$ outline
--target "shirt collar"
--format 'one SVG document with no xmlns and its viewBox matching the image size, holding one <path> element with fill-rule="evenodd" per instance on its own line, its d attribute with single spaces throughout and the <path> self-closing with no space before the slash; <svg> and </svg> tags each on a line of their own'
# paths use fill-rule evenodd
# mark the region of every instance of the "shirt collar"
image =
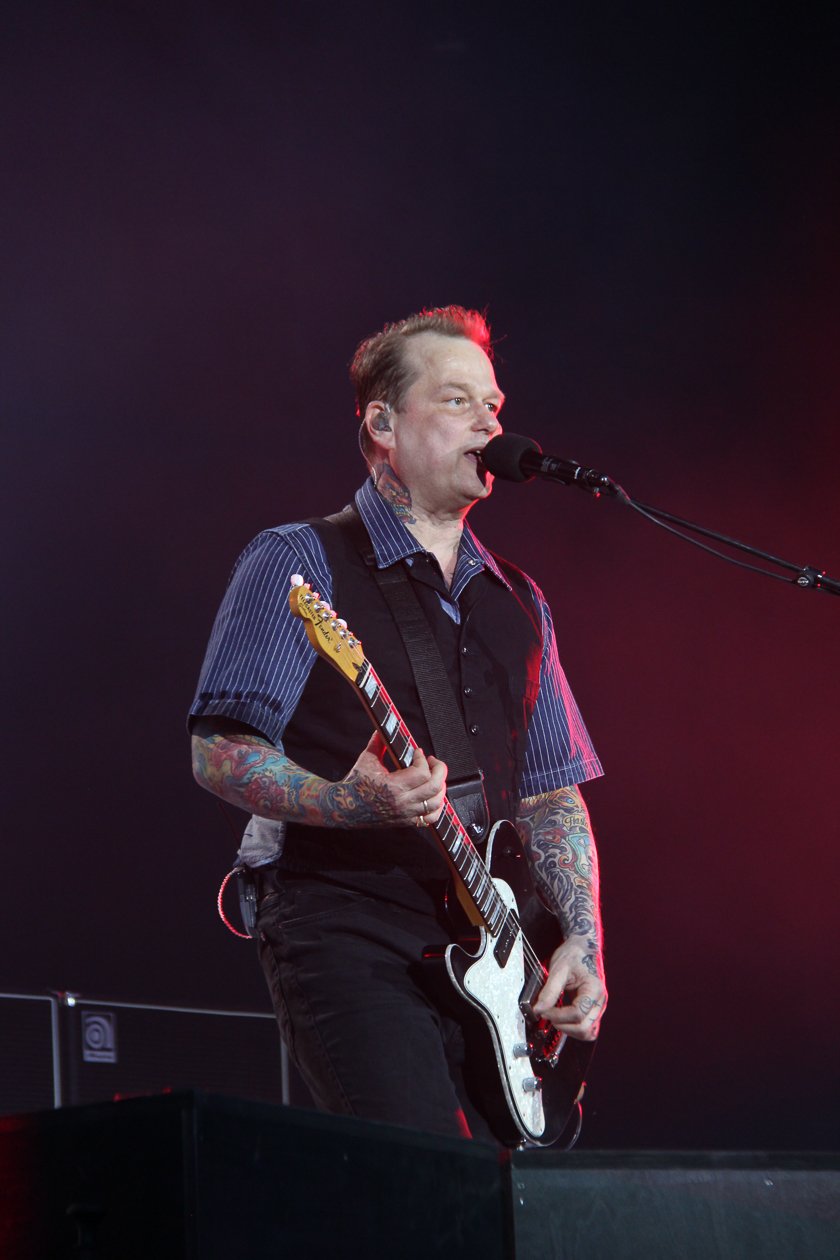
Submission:
<svg viewBox="0 0 840 1260">
<path fill-rule="evenodd" d="M 356 493 L 355 503 L 371 538 L 378 568 L 385 568 L 411 555 L 422 554 L 425 549 L 402 523 L 392 508 L 376 490 L 372 479 L 368 479 Z M 512 589 L 491 554 L 475 536 L 469 525 L 465 523 L 462 535 L 452 592 L 453 597 L 458 597 L 468 581 L 481 568 L 486 569 L 509 590 Z"/>
</svg>

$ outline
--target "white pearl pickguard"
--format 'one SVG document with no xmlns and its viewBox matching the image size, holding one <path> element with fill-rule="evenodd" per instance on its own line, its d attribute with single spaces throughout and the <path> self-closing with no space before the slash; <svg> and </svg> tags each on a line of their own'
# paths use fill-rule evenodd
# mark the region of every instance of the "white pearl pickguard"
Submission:
<svg viewBox="0 0 840 1260">
<path fill-rule="evenodd" d="M 511 949 L 505 967 L 500 967 L 493 950 L 494 942 L 485 929 L 481 929 L 479 953 L 470 964 L 461 983 L 456 977 L 451 966 L 450 954 L 459 946 L 450 946 L 446 952 L 447 969 L 454 984 L 480 1010 L 491 1033 L 501 1079 L 511 1108 L 518 1117 L 522 1133 L 534 1140 L 539 1140 L 545 1131 L 546 1121 L 540 1089 L 528 1092 L 523 1083 L 536 1074 L 527 1054 L 514 1056 L 514 1047 L 528 1043 L 528 1027 L 518 1004 L 524 983 L 523 938 L 520 931 Z M 508 884 L 500 879 L 494 879 L 495 888 L 509 910 L 516 910 L 516 898 Z"/>
</svg>

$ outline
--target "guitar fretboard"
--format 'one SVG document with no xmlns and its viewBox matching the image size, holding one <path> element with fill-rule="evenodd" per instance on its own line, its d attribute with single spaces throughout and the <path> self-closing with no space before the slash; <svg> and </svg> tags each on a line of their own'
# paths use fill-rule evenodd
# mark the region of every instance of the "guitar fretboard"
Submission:
<svg viewBox="0 0 840 1260">
<path fill-rule="evenodd" d="M 497 892 L 487 868 L 450 802 L 446 799 L 441 814 L 431 828 L 447 854 L 489 932 L 496 937 L 505 925 L 508 912 L 505 904 Z M 366 658 L 357 676 L 356 683 L 370 714 L 398 764 L 404 768 L 410 765 L 416 744 L 372 665 Z"/>
</svg>

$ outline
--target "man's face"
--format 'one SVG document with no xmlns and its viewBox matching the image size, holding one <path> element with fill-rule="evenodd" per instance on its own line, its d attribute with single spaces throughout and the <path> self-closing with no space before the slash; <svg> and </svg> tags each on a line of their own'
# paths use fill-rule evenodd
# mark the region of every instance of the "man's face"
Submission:
<svg viewBox="0 0 840 1260">
<path fill-rule="evenodd" d="M 389 459 L 396 473 L 410 491 L 414 507 L 426 513 L 448 515 L 461 512 L 477 500 L 490 494 L 493 477 L 479 466 L 476 452 L 502 430 L 497 417 L 504 398 L 496 383 L 492 364 L 482 349 L 471 340 L 424 332 L 407 339 L 404 354 L 416 377 L 406 394 L 402 407 L 391 416 L 395 444 Z"/>
</svg>

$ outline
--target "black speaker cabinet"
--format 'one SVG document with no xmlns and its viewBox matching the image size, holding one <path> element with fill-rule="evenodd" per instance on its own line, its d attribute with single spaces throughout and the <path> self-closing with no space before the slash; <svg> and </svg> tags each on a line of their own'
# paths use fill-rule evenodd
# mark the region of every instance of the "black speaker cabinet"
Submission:
<svg viewBox="0 0 840 1260">
<path fill-rule="evenodd" d="M 200 1009 L 82 998 L 67 994 L 44 995 L 0 994 L 0 1114 L 12 1114 L 60 1106 L 186 1089 L 196 1089 L 262 1101 L 310 1106 L 310 1095 L 288 1060 L 271 1012 Z"/>
<path fill-rule="evenodd" d="M 332 1260 L 414 1260 L 676 1260 L 835 1260 L 840 1252 L 840 1154 L 600 1152 L 558 1153 L 535 1151 L 500 1155 L 495 1148 L 296 1109 L 187 1093 L 68 1108 L 0 1120 L 0 1255 L 3 1260 L 218 1260 L 258 1255 L 278 1260 L 325 1255 Z"/>
<path fill-rule="evenodd" d="M 252 1256 L 295 1258 L 434 1260 L 466 1256 L 500 1260 L 509 1255 L 499 1161 L 494 1149 L 455 1139 L 438 1139 L 383 1125 L 327 1117 L 308 1111 L 187 1094 L 70 1108 L 0 1120 L 0 1167 L 3 1171 L 0 1216 L 0 1254 L 4 1260 L 69 1260 L 83 1254 L 89 1260 L 237 1260 Z"/>
<path fill-rule="evenodd" d="M 0 1114 L 35 1111 L 58 1105 L 61 1098 L 61 1079 L 59 1033 L 59 1002 L 51 996 L 0 993 Z"/>
<path fill-rule="evenodd" d="M 821 1153 L 660 1152 L 644 1151 L 556 1153 L 531 1151 L 515 1154 L 509 1171 L 517 1260 L 544 1260 L 551 1256 L 571 1260 L 832 1260 L 840 1256 L 840 1155 Z"/>
</svg>

